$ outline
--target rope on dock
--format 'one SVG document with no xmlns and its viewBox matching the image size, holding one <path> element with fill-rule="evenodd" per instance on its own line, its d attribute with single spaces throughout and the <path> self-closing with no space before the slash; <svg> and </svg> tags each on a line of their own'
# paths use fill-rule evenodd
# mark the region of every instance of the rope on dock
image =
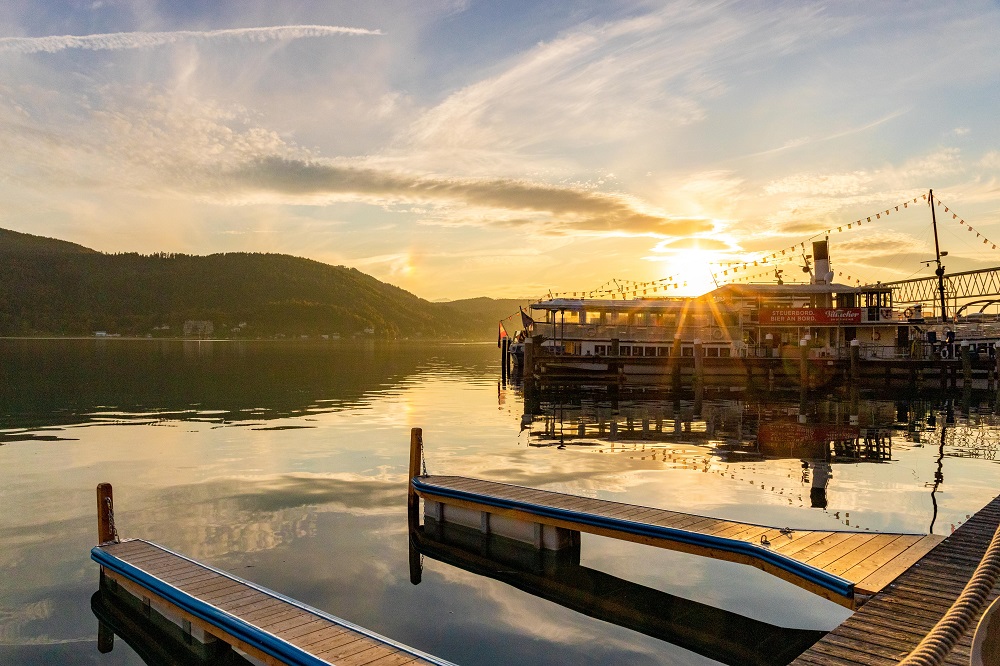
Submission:
<svg viewBox="0 0 1000 666">
<path fill-rule="evenodd" d="M 969 581 L 956 601 L 942 618 L 907 657 L 899 662 L 899 666 L 940 666 L 958 641 L 966 632 L 974 619 L 984 608 L 990 593 L 1000 577 L 1000 527 L 998 527 L 986 552 Z"/>
</svg>

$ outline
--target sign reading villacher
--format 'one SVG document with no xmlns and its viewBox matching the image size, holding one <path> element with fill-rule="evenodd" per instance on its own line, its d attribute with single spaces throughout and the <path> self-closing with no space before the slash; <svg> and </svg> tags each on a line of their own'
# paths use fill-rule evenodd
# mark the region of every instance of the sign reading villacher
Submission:
<svg viewBox="0 0 1000 666">
<path fill-rule="evenodd" d="M 851 325 L 861 323 L 862 315 L 862 308 L 790 308 L 788 309 L 760 309 L 759 314 L 759 325 Z"/>
</svg>

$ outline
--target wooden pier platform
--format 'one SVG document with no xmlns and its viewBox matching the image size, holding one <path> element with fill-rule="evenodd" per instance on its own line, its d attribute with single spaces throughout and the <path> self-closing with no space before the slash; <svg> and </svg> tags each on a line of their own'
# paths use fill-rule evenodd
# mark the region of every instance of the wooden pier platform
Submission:
<svg viewBox="0 0 1000 666">
<path fill-rule="evenodd" d="M 415 649 L 285 596 L 142 539 L 121 540 L 115 526 L 111 484 L 102 483 L 97 487 L 98 545 L 91 550 L 91 558 L 101 565 L 101 588 L 128 595 L 140 601 L 144 614 L 158 616 L 181 627 L 186 639 L 209 647 L 209 655 L 235 648 L 252 658 L 269 666 L 319 666 L 333 664 L 340 666 L 383 666 L 422 665 L 455 666 L 449 662 Z M 99 647 L 103 653 L 113 649 L 114 634 L 102 626 L 99 631 Z"/>
<path fill-rule="evenodd" d="M 429 505 L 424 513 L 438 520 L 469 525 L 476 521 L 487 534 L 514 524 L 539 525 L 534 531 L 538 548 L 545 547 L 544 527 L 576 533 L 583 532 L 671 549 L 754 566 L 850 608 L 855 608 L 890 583 L 933 548 L 944 538 L 932 535 L 839 531 L 797 530 L 729 521 L 667 510 L 583 497 L 457 476 L 413 476 L 411 489 Z M 554 539 L 561 544 L 573 543 L 572 535 Z"/>
<path fill-rule="evenodd" d="M 896 664 L 914 649 L 957 599 L 983 557 L 1000 522 L 1000 497 L 997 497 L 923 558 L 912 566 L 843 623 L 795 660 L 792 666 L 888 666 Z M 974 633 L 981 616 L 977 617 L 943 662 L 955 666 L 969 666 Z M 989 599 L 994 600 L 1000 595 L 1000 585 L 993 587 Z"/>
<path fill-rule="evenodd" d="M 400 666 L 404 664 L 445 664 L 449 663 L 395 642 L 358 626 L 206 565 L 187 558 L 148 541 L 135 539 L 102 545 L 92 549 L 92 558 L 100 564 L 105 581 L 121 587 L 143 601 L 145 606 L 167 614 L 179 616 L 201 641 L 218 639 L 268 664 L 367 666 Z"/>
</svg>

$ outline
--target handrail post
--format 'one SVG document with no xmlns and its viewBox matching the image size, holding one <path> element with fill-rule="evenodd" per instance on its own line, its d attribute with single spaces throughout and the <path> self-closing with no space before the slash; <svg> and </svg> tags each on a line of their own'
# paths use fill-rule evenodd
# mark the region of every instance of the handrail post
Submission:
<svg viewBox="0 0 1000 666">
<path fill-rule="evenodd" d="M 411 428 L 409 471 L 407 479 L 408 491 L 408 521 L 411 529 L 416 527 L 419 523 L 419 498 L 414 488 L 413 483 L 414 478 L 421 475 L 421 463 L 423 451 L 422 432 L 422 428 Z"/>
<path fill-rule="evenodd" d="M 98 530 L 98 544 L 105 544 L 114 541 L 116 537 L 113 521 L 113 495 L 111 483 L 100 483 L 96 488 L 97 498 Z"/>
</svg>

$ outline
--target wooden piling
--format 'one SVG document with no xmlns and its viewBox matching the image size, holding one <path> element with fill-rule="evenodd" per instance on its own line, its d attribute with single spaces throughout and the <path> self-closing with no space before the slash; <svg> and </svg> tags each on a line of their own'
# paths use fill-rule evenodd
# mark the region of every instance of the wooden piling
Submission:
<svg viewBox="0 0 1000 666">
<path fill-rule="evenodd" d="M 501 343 L 501 372 L 502 380 L 505 384 L 508 376 L 509 360 L 509 338 L 503 337 Z"/>
<path fill-rule="evenodd" d="M 860 377 L 860 341 L 856 339 L 850 341 L 850 372 L 851 380 L 857 382 Z"/>
<path fill-rule="evenodd" d="M 113 652 L 115 635 L 112 629 L 108 625 L 100 621 L 98 623 L 98 634 L 97 645 L 99 653 L 105 654 Z"/>
<path fill-rule="evenodd" d="M 114 521 L 113 494 L 111 483 L 100 483 L 97 487 L 98 543 L 99 544 L 104 544 L 116 541 L 118 539 Z"/>
<path fill-rule="evenodd" d="M 422 472 L 421 465 L 423 453 L 422 432 L 422 428 L 411 428 L 410 447 L 409 473 L 407 478 L 408 494 L 408 521 L 411 529 L 416 527 L 419 523 L 419 512 L 420 500 L 412 484 L 412 479 L 421 475 Z"/>
<path fill-rule="evenodd" d="M 804 339 L 799 341 L 800 357 L 800 385 L 804 388 L 808 388 L 809 384 L 809 355 L 808 340 Z"/>
<path fill-rule="evenodd" d="M 963 388 L 967 387 L 971 389 L 972 383 L 972 351 L 967 340 L 961 343 L 961 358 L 963 377 Z"/>
<path fill-rule="evenodd" d="M 704 380 L 704 360 L 705 352 L 702 340 L 697 338 L 695 338 L 693 342 L 694 350 L 693 349 L 694 359 L 695 381 L 700 382 Z"/>
</svg>

